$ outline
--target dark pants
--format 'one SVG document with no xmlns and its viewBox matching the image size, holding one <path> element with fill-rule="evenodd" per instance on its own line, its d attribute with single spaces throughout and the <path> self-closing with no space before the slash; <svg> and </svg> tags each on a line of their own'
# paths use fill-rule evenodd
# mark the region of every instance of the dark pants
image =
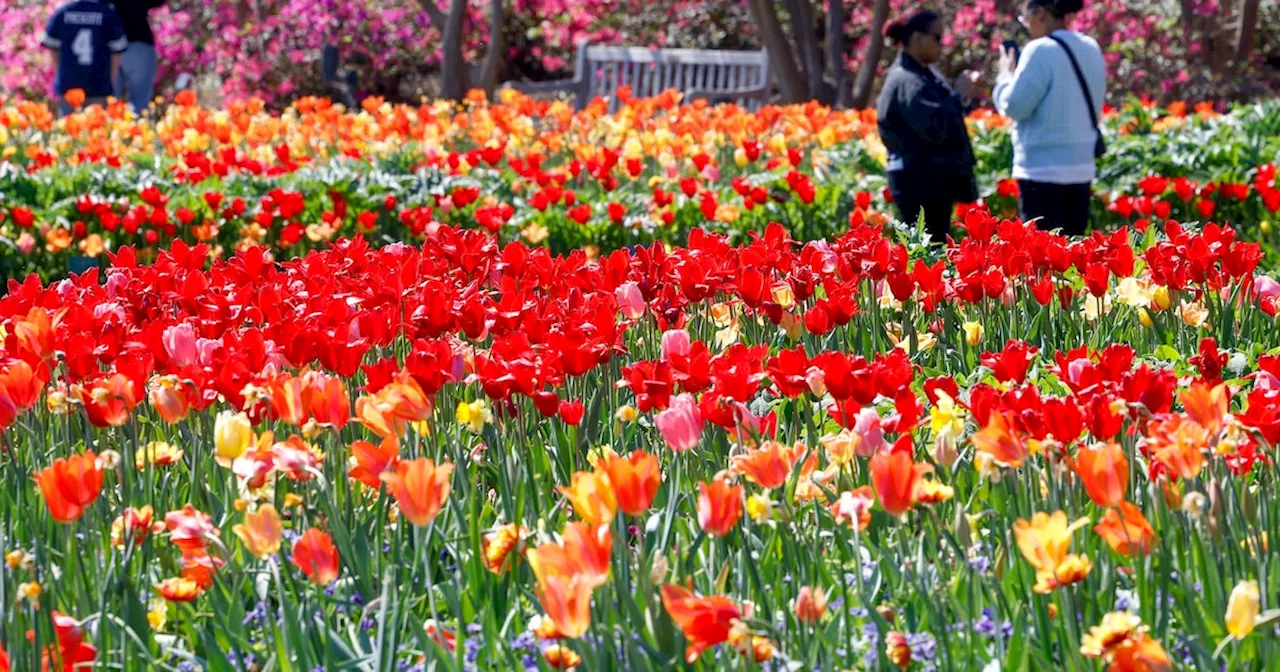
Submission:
<svg viewBox="0 0 1280 672">
<path fill-rule="evenodd" d="M 1091 183 L 1065 185 L 1023 180 L 1019 180 L 1020 202 L 1020 215 L 1024 221 L 1038 218 L 1037 226 L 1043 230 L 1059 229 L 1064 235 L 1078 236 L 1084 234 L 1089 224 L 1091 196 Z"/>
<path fill-rule="evenodd" d="M 926 230 L 929 234 L 931 244 L 945 244 L 950 231 L 956 201 L 953 196 L 953 191 L 946 178 L 926 177 L 905 172 L 894 171 L 889 173 L 888 182 L 890 193 L 898 210 L 900 219 L 909 226 L 914 227 L 923 212 Z"/>
</svg>

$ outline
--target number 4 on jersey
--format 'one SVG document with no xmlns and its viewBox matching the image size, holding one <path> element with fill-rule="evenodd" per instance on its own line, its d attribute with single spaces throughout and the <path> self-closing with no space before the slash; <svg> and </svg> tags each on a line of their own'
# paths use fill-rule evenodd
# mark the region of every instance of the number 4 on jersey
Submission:
<svg viewBox="0 0 1280 672">
<path fill-rule="evenodd" d="M 72 43 L 71 48 L 72 52 L 76 57 L 79 64 L 85 66 L 92 65 L 94 58 L 94 47 L 92 39 L 92 31 L 88 29 L 81 29 L 77 33 Z"/>
</svg>

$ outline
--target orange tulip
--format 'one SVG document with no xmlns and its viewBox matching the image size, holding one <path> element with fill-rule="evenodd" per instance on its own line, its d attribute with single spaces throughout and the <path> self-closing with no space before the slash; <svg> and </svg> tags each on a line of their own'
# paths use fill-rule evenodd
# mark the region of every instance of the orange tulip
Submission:
<svg viewBox="0 0 1280 672">
<path fill-rule="evenodd" d="M 97 457 L 91 450 L 83 454 L 55 460 L 51 466 L 37 473 L 36 478 L 52 517 L 58 522 L 69 523 L 79 519 L 83 514 L 85 509 L 96 500 L 102 490 L 103 474 L 97 463 Z"/>
<path fill-rule="evenodd" d="M 49 360 L 56 354 L 55 345 L 55 330 L 62 314 L 51 317 L 47 310 L 37 306 L 30 309 L 25 317 L 14 321 L 13 332 L 16 338 L 19 352 L 30 355 L 29 361 L 36 363 Z"/>
<path fill-rule="evenodd" d="M 437 465 L 430 458 L 419 458 L 414 460 L 398 462 L 394 471 L 384 472 L 380 477 L 386 485 L 388 493 L 395 499 L 403 516 L 412 524 L 420 527 L 428 525 L 437 517 L 451 488 L 450 480 L 454 465 L 448 461 Z"/>
<path fill-rule="evenodd" d="M 816 452 L 810 454 L 801 465 L 793 496 L 796 503 L 801 503 L 811 501 L 825 502 L 827 496 L 819 484 L 826 484 L 839 473 L 840 465 L 833 463 L 823 470 L 817 470 L 818 456 Z M 874 494 L 871 498 L 874 502 Z"/>
<path fill-rule="evenodd" d="M 456 651 L 456 634 L 452 631 L 448 629 L 440 627 L 434 619 L 428 619 L 424 624 L 424 630 L 428 637 L 432 639 L 440 646 L 451 652 Z"/>
<path fill-rule="evenodd" d="M 78 109 L 82 107 L 86 100 L 86 93 L 84 89 L 80 88 L 74 88 L 64 92 L 64 98 L 68 104 L 74 109 Z"/>
<path fill-rule="evenodd" d="M 427 420 L 430 416 L 433 408 L 431 401 L 416 381 L 406 370 L 396 374 L 394 381 L 381 389 L 378 394 L 384 403 L 388 404 L 395 416 L 407 422 L 419 422 Z"/>
<path fill-rule="evenodd" d="M 1139 633 L 1113 649 L 1111 664 L 1107 667 L 1108 672 L 1168 672 L 1173 669 L 1171 660 L 1161 644 L 1146 633 Z"/>
<path fill-rule="evenodd" d="M 293 563 L 316 585 L 328 585 L 337 579 L 340 573 L 339 557 L 337 549 L 329 535 L 313 527 L 303 534 L 293 546 Z"/>
<path fill-rule="evenodd" d="M 1013 524 L 1013 531 L 1020 550 L 1029 563 L 1036 569 L 1037 583 L 1033 590 L 1038 593 L 1048 593 L 1058 587 L 1072 584 L 1084 579 L 1093 566 L 1087 557 L 1068 553 L 1073 532 L 1088 523 L 1088 518 L 1081 518 L 1069 524 L 1065 512 L 1057 511 L 1051 515 L 1043 512 L 1036 513 L 1030 521 L 1019 519 Z"/>
<path fill-rule="evenodd" d="M 1129 475 L 1128 461 L 1122 448 L 1113 442 L 1079 449 L 1073 464 L 1076 473 L 1091 499 L 1100 507 L 1113 507 L 1124 501 Z"/>
<path fill-rule="evenodd" d="M 910 666 L 912 655 L 910 644 L 906 637 L 903 633 L 896 631 L 891 631 L 885 636 L 886 657 L 899 668 L 905 670 Z"/>
<path fill-rule="evenodd" d="M 242 541 L 250 553 L 260 559 L 277 553 L 280 547 L 283 531 L 279 514 L 272 504 L 268 503 L 261 506 L 256 510 L 245 514 L 245 523 L 232 526 L 232 530 Z"/>
<path fill-rule="evenodd" d="M 556 644 L 546 649 L 543 653 L 547 665 L 554 669 L 565 670 L 574 668 L 581 664 L 582 660 L 581 656 L 571 649 L 561 644 Z"/>
<path fill-rule="evenodd" d="M 19 415 L 23 414 L 35 406 L 44 387 L 47 383 L 47 373 L 43 364 L 37 369 L 24 360 L 16 359 L 8 362 L 0 374 L 0 429 L 10 426 Z"/>
<path fill-rule="evenodd" d="M 607 525 L 612 522 L 618 507 L 617 496 L 609 479 L 605 474 L 597 472 L 580 472 L 573 474 L 569 487 L 560 486 L 559 491 L 570 501 L 574 512 L 583 520 L 595 526 Z"/>
<path fill-rule="evenodd" d="M 398 451 L 398 442 L 395 436 L 387 436 L 376 446 L 370 442 L 359 440 L 352 443 L 351 450 L 355 464 L 348 473 L 349 477 L 375 490 L 381 487 L 381 475 L 388 470 L 394 470 L 399 460 Z"/>
<path fill-rule="evenodd" d="M 1117 508 L 1109 508 L 1102 520 L 1094 528 L 1096 533 L 1100 535 L 1115 552 L 1128 556 L 1148 553 L 1155 540 L 1154 530 L 1139 508 L 1128 502 L 1121 502 Z"/>
<path fill-rule="evenodd" d="M 727 641 L 734 623 L 742 618 L 742 610 L 728 598 L 723 596 L 697 597 L 688 589 L 674 584 L 667 584 L 661 588 L 661 597 L 664 608 L 688 641 L 685 657 L 686 662 L 692 664 L 707 649 Z"/>
<path fill-rule="evenodd" d="M 595 527 L 580 521 L 567 524 L 558 541 L 545 543 L 528 552 L 530 566 L 538 580 L 555 575 L 562 576 L 581 575 L 594 587 L 601 585 L 607 581 L 612 543 L 611 535 L 608 526 Z"/>
<path fill-rule="evenodd" d="M 163 580 L 157 587 L 157 591 L 167 600 L 175 602 L 190 602 L 198 597 L 204 590 L 194 581 L 188 578 L 174 577 Z"/>
<path fill-rule="evenodd" d="M 698 518 L 701 529 L 711 536 L 724 537 L 731 531 L 743 515 L 743 496 L 744 490 L 741 485 L 730 485 L 727 480 L 720 478 L 707 483 L 699 483 L 700 495 L 698 501 Z"/>
<path fill-rule="evenodd" d="M 1227 414 L 1230 400 L 1229 391 L 1225 382 L 1212 387 L 1203 381 L 1197 381 L 1187 389 L 1180 392 L 1178 396 L 1189 417 L 1205 429 L 1210 436 L 1214 435 L 1222 428 L 1224 419 Z"/>
<path fill-rule="evenodd" d="M 1204 453 L 1210 437 L 1207 429 L 1190 419 L 1177 414 L 1160 420 L 1154 420 L 1148 424 L 1148 437 L 1143 440 L 1155 460 L 1167 468 L 1177 477 L 1184 479 L 1192 479 L 1198 476 L 1204 465 Z"/>
<path fill-rule="evenodd" d="M 987 425 L 972 436 L 971 440 L 979 452 L 987 454 L 998 463 L 1011 468 L 1020 467 L 1029 454 L 1026 443 L 1011 426 L 1003 413 L 994 411 L 989 417 Z"/>
<path fill-rule="evenodd" d="M 212 556 L 202 548 L 182 549 L 183 564 L 181 576 L 196 583 L 202 589 L 207 589 L 213 585 L 213 580 L 218 568 L 225 564 L 224 560 Z"/>
<path fill-rule="evenodd" d="M 827 599 L 825 593 L 821 587 L 802 586 L 793 604 L 793 612 L 799 621 L 807 623 L 815 623 L 819 621 L 827 609 Z"/>
<path fill-rule="evenodd" d="M 869 464 L 870 478 L 875 493 L 882 507 L 891 515 L 900 516 L 912 508 L 915 503 L 921 477 L 927 466 L 914 463 L 908 443 L 906 449 L 895 449 L 889 453 L 879 453 L 872 457 Z"/>
<path fill-rule="evenodd" d="M 342 429 L 350 418 L 350 398 L 341 378 L 316 372 L 308 372 L 305 376 L 307 383 L 305 399 L 309 412 L 316 422 L 323 426 Z"/>
<path fill-rule="evenodd" d="M 281 374 L 269 383 L 271 409 L 282 422 L 299 428 L 306 422 L 308 415 L 308 410 L 305 399 L 307 388 L 306 380 L 301 376 L 294 376 L 286 373 Z"/>
<path fill-rule="evenodd" d="M 361 424 L 380 437 L 385 438 L 402 436 L 406 429 L 406 423 L 401 419 L 395 416 L 391 407 L 375 395 L 366 395 L 358 398 L 355 405 L 356 415 Z"/>
<path fill-rule="evenodd" d="M 535 588 L 535 595 L 560 634 L 565 638 L 576 639 L 586 633 L 590 625 L 590 609 L 593 587 L 590 581 L 582 575 L 575 574 L 566 577 L 555 575 L 540 581 Z"/>
<path fill-rule="evenodd" d="M 590 604 L 592 591 L 607 580 L 612 542 L 607 526 L 594 527 L 581 521 L 567 525 L 559 543 L 545 543 L 529 551 L 528 560 L 537 580 L 535 593 L 541 605 L 560 633 L 567 638 L 577 638 L 586 632 L 590 624 Z"/>
<path fill-rule="evenodd" d="M 83 404 L 87 416 L 92 424 L 99 427 L 114 426 L 121 426 L 127 421 L 130 413 L 137 403 L 133 382 L 122 374 L 116 373 L 93 382 L 88 387 L 78 386 L 74 388 L 77 399 Z"/>
<path fill-rule="evenodd" d="M 154 514 L 152 506 L 147 505 L 138 510 L 132 507 L 126 508 L 123 513 L 114 520 L 111 527 L 110 536 L 112 545 L 118 548 L 124 548 L 127 543 L 135 545 L 141 543 L 150 534 Z"/>
<path fill-rule="evenodd" d="M 750 450 L 742 455 L 734 456 L 731 461 L 731 469 L 735 472 L 743 475 L 748 481 L 756 484 L 765 489 L 773 489 L 783 486 L 789 478 L 793 467 L 803 455 L 804 449 L 803 445 L 790 446 L 774 441 L 766 441 L 758 448 Z"/>
<path fill-rule="evenodd" d="M 642 515 L 650 508 L 661 482 L 661 474 L 658 458 L 643 451 L 635 451 L 625 458 L 610 454 L 601 461 L 599 466 L 608 477 L 620 509 L 626 514 L 636 516 Z"/>
<path fill-rule="evenodd" d="M 177 376 L 159 376 L 151 385 L 149 391 L 149 401 L 164 421 L 169 424 L 175 424 L 185 418 L 189 411 L 190 404 L 181 382 Z"/>
<path fill-rule="evenodd" d="M 516 524 L 506 524 L 484 534 L 481 539 L 482 543 L 483 561 L 487 569 L 494 574 L 502 574 L 507 564 L 507 559 L 510 555 L 520 544 L 522 537 L 528 532 L 523 527 Z"/>
</svg>

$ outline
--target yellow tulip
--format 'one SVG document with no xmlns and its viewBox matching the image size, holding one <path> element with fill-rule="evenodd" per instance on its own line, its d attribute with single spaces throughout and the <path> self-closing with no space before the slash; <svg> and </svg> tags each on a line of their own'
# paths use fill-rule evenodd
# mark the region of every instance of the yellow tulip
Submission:
<svg viewBox="0 0 1280 672">
<path fill-rule="evenodd" d="M 963 328 L 966 343 L 971 347 L 975 347 L 981 343 L 985 334 L 984 326 L 979 322 L 975 321 L 967 321 L 963 323 Z"/>
<path fill-rule="evenodd" d="M 217 463 L 225 467 L 229 467 L 233 461 L 244 454 L 253 440 L 253 430 L 248 416 L 242 412 L 233 414 L 228 411 L 221 411 L 217 417 L 215 424 L 215 459 Z"/>
<path fill-rule="evenodd" d="M 1230 596 L 1225 617 L 1227 631 L 1238 640 L 1242 640 L 1254 630 L 1259 610 L 1260 594 L 1259 585 L 1256 580 L 1248 580 L 1237 583 Z"/>
</svg>

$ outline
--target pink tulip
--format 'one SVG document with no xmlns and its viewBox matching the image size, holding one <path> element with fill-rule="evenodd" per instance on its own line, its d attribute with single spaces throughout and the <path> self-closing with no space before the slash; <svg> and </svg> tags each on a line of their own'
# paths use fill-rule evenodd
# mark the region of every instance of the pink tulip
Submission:
<svg viewBox="0 0 1280 672">
<path fill-rule="evenodd" d="M 1264 302 L 1268 299 L 1275 299 L 1280 298 L 1280 283 L 1268 276 L 1259 275 L 1255 278 L 1253 288 L 1259 302 Z"/>
<path fill-rule="evenodd" d="M 691 449 L 698 444 L 704 427 L 704 422 L 697 403 L 691 394 L 685 393 L 676 396 L 668 408 L 656 416 L 655 423 L 664 440 L 672 450 L 680 452 Z"/>
<path fill-rule="evenodd" d="M 861 439 L 856 448 L 856 454 L 863 457 L 869 457 L 880 452 L 886 445 L 884 440 L 880 417 L 873 407 L 864 407 L 858 414 L 854 431 Z"/>
<path fill-rule="evenodd" d="M 691 339 L 688 331 L 681 329 L 666 330 L 662 335 L 661 346 L 661 361 L 670 361 L 672 355 L 679 355 L 684 356 L 689 353 L 691 346 Z"/>
<path fill-rule="evenodd" d="M 197 350 L 196 333 L 193 326 L 187 322 L 167 327 L 162 336 L 162 343 L 170 359 L 176 366 L 183 367 L 197 363 L 199 359 L 199 354 Z"/>
<path fill-rule="evenodd" d="M 644 315 L 647 306 L 637 283 L 630 281 L 619 286 L 615 292 L 619 308 L 626 319 L 634 320 Z"/>
</svg>

